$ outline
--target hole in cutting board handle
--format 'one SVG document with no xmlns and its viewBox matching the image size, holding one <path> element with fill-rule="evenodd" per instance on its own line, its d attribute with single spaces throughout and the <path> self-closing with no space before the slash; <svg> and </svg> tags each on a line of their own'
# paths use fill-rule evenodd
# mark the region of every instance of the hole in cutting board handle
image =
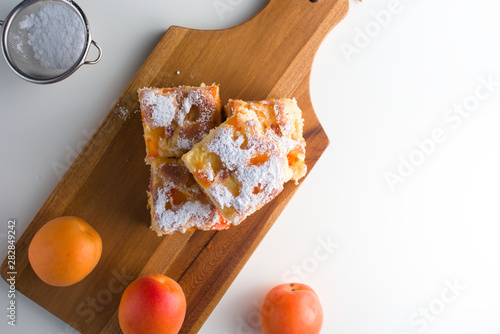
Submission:
<svg viewBox="0 0 500 334">
<path fill-rule="evenodd" d="M 319 2 L 321 0 L 310 0 L 310 2 L 315 3 Z"/>
</svg>

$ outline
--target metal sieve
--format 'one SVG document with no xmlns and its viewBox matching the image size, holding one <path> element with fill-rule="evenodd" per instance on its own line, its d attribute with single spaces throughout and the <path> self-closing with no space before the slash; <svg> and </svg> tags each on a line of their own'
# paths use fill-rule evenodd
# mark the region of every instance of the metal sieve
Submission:
<svg viewBox="0 0 500 334">
<path fill-rule="evenodd" d="M 71 0 L 24 0 L 10 12 L 5 21 L 0 21 L 0 25 L 3 29 L 1 42 L 3 54 L 8 64 L 17 75 L 30 82 L 42 84 L 54 83 L 63 80 L 76 71 L 80 66 L 88 64 L 96 64 L 101 58 L 102 50 L 92 38 L 86 17 L 80 7 Z M 98 54 L 96 60 L 85 60 L 92 44 L 97 48 Z"/>
</svg>

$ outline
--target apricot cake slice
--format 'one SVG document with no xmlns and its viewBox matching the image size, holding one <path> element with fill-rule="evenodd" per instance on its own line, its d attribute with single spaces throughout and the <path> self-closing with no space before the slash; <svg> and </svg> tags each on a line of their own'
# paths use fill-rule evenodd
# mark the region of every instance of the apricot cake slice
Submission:
<svg viewBox="0 0 500 334">
<path fill-rule="evenodd" d="M 292 180 L 297 181 L 305 175 L 307 171 L 307 167 L 305 163 L 305 150 L 306 144 L 303 135 L 303 125 L 302 112 L 298 106 L 295 99 L 272 99 L 255 102 L 247 102 L 240 100 L 230 100 L 225 107 L 225 113 L 229 118 L 236 113 L 251 110 L 255 112 L 266 135 L 277 141 L 287 154 L 288 165 L 292 172 Z"/>
<path fill-rule="evenodd" d="M 301 173 L 305 173 L 305 165 L 295 170 L 289 166 L 289 153 L 295 149 L 291 142 L 302 142 L 305 153 L 305 143 L 301 137 L 296 140 L 292 139 L 292 129 L 287 128 L 288 124 L 300 123 L 296 128 L 302 130 L 302 121 L 300 108 L 297 115 L 293 112 L 276 114 L 260 112 L 257 107 L 243 106 L 237 107 L 237 101 L 231 101 L 226 111 L 230 117 L 218 127 L 214 129 L 200 142 L 194 145 L 192 150 L 183 155 L 182 159 L 203 189 L 225 218 L 235 225 L 276 197 L 283 189 L 284 183 L 293 178 L 298 179 Z M 282 123 L 286 125 L 281 130 L 279 117 L 287 117 Z M 293 117 L 298 117 L 301 121 L 290 119 Z M 292 164 L 300 164 L 292 160 Z M 268 102 L 262 101 L 263 106 Z M 268 110 L 267 106 L 262 109 Z"/>
<path fill-rule="evenodd" d="M 150 164 L 157 158 L 179 157 L 192 148 L 193 144 L 201 140 L 210 130 L 221 123 L 221 105 L 218 85 L 210 86 L 194 87 L 186 86 L 171 88 L 145 88 L 138 91 L 147 152 L 146 163 Z"/>
<path fill-rule="evenodd" d="M 151 228 L 160 236 L 164 234 L 170 234 L 177 231 L 184 232 L 195 229 L 208 230 L 222 230 L 228 228 L 229 224 L 222 216 L 217 209 L 206 196 L 192 175 L 180 159 L 155 159 L 151 165 L 151 178 L 148 204 L 150 208 L 152 219 Z"/>
</svg>

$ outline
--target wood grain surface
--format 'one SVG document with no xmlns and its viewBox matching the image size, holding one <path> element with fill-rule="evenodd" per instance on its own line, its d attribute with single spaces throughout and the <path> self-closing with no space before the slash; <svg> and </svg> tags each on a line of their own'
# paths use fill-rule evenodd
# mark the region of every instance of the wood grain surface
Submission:
<svg viewBox="0 0 500 334">
<path fill-rule="evenodd" d="M 290 181 L 278 197 L 247 219 L 240 225 L 221 232 L 198 231 L 159 237 L 149 229 L 150 215 L 146 208 L 147 200 L 146 191 L 149 184 L 149 167 L 144 164 L 145 150 L 137 93 L 137 88 L 220 83 L 223 105 L 228 99 L 259 100 L 269 98 L 296 97 L 305 119 L 304 137 L 307 143 L 307 164 L 310 171 L 328 145 L 329 141 L 314 112 L 309 95 L 310 71 L 315 52 L 326 35 L 348 12 L 348 0 L 270 0 L 266 7 L 252 19 L 238 26 L 226 30 L 206 31 L 172 27 L 167 31 L 70 168 L 51 194 L 17 242 L 17 290 L 83 333 L 120 333 L 117 310 L 123 289 L 135 278 L 149 273 L 162 273 L 178 281 L 187 296 L 187 314 L 181 333 L 196 333 L 224 294 L 298 188 Z M 60 288 L 48 286 L 38 279 L 29 265 L 27 251 L 31 239 L 42 225 L 53 218 L 67 215 L 78 216 L 90 223 L 99 233 L 103 242 L 103 253 L 100 261 L 92 273 L 82 281 L 70 287 Z M 8 271 L 6 259 L 2 265 L 2 275 L 6 280 Z M 126 117 L 122 115 L 127 111 L 131 114 Z"/>
</svg>

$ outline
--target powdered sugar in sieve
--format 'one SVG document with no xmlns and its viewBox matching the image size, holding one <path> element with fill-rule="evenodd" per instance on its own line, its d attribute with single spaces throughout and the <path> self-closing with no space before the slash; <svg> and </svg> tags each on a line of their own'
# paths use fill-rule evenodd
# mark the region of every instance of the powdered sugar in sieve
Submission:
<svg viewBox="0 0 500 334">
<path fill-rule="evenodd" d="M 21 3 L 10 13 L 5 22 L 0 22 L 3 26 L 2 43 L 3 54 L 11 68 L 20 76 L 29 81 L 37 83 L 51 83 L 59 81 L 69 76 L 83 64 L 95 64 L 101 59 L 101 49 L 91 38 L 86 18 L 81 9 L 72 0 L 26 0 Z M 91 44 L 98 49 L 97 59 L 90 61 L 85 60 Z"/>
<path fill-rule="evenodd" d="M 31 47 L 35 58 L 39 61 L 41 66 L 50 69 L 67 69 L 74 65 L 79 59 L 85 47 L 85 29 L 82 21 L 76 13 L 67 6 L 56 3 L 49 3 L 38 11 L 25 16 L 19 24 L 19 29 L 27 31 L 27 39 L 26 43 Z M 23 41 L 18 44 L 18 50 L 23 50 Z"/>
</svg>

